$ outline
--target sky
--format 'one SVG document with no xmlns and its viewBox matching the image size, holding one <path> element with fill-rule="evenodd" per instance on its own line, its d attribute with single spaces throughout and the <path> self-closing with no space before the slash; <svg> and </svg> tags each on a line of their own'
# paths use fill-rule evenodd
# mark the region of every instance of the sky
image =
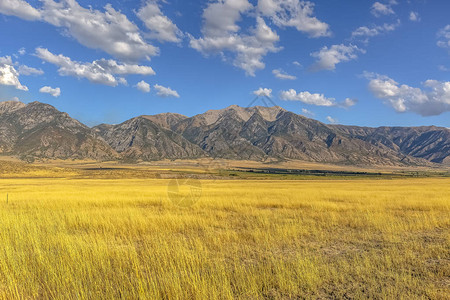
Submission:
<svg viewBox="0 0 450 300">
<path fill-rule="evenodd" d="M 161 0 L 84 1 L 80 0 L 0 0 L 0 88 L 0 101 L 16 100 L 28 103 L 34 101 L 48 103 L 90 126 L 102 123 L 117 124 L 136 116 L 172 112 L 191 116 L 213 109 L 220 109 L 235 104 L 246 108 L 256 98 L 255 104 L 264 105 L 262 101 L 268 95 L 276 105 L 325 123 L 366 126 L 413 126 L 432 125 L 450 127 L 450 1 L 446 0 L 218 0 L 207 1 Z"/>
</svg>

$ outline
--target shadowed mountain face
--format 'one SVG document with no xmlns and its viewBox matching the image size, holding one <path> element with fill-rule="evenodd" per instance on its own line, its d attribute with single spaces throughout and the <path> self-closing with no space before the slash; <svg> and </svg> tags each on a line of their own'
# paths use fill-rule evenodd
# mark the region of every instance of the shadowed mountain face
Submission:
<svg viewBox="0 0 450 300">
<path fill-rule="evenodd" d="M 33 102 L 27 105 L 19 102 L 0 102 L 0 153 L 5 154 L 12 154 L 24 158 L 30 157 L 35 158 L 76 159 L 90 158 L 98 160 L 113 159 L 117 159 L 117 153 L 102 139 L 90 128 L 71 118 L 65 113 L 60 112 L 53 107 L 49 105 L 37 102 Z"/>
<path fill-rule="evenodd" d="M 123 158 L 134 160 L 154 160 L 184 158 L 196 158 L 204 156 L 203 151 L 196 145 L 188 141 L 181 135 L 170 130 L 171 124 L 174 119 L 166 114 L 163 116 L 143 116 L 132 119 L 118 125 L 100 125 L 93 128 L 99 135 L 103 137 L 112 148 L 121 154 Z M 184 119 L 181 116 L 177 115 L 176 118 Z"/>
<path fill-rule="evenodd" d="M 423 158 L 432 162 L 439 163 L 450 164 L 450 130 L 446 128 L 441 128 L 433 126 L 415 127 L 385 127 L 373 128 L 337 125 L 332 127 L 352 137 L 366 141 L 376 146 L 385 146 L 398 152 L 415 157 Z"/>
<path fill-rule="evenodd" d="M 168 129 L 172 129 L 181 121 L 188 118 L 186 116 L 174 113 L 162 113 L 162 114 L 147 116 L 142 116 L 142 118 L 149 120 L 156 124 L 160 126 Z"/>
<path fill-rule="evenodd" d="M 0 152 L 6 154 L 11 154 L 22 157 L 61 158 L 122 159 L 136 161 L 209 157 L 233 159 L 263 160 L 270 159 L 298 159 L 306 161 L 369 165 L 428 165 L 434 163 L 450 165 L 450 129 L 433 127 L 387 127 L 373 128 L 337 125 L 328 125 L 293 113 L 278 107 L 255 107 L 245 108 L 233 106 L 220 110 L 212 110 L 189 118 L 178 114 L 167 113 L 151 116 L 140 116 L 117 125 L 101 124 L 91 129 L 49 105 L 35 102 L 26 105 L 19 102 L 0 102 Z"/>
<path fill-rule="evenodd" d="M 364 140 L 317 121 L 293 113 L 278 107 L 267 108 L 261 107 L 242 108 L 237 106 L 232 106 L 222 110 L 211 111 L 183 120 L 172 129 L 184 136 L 189 141 L 200 146 L 209 156 L 222 158 L 258 160 L 270 158 L 287 159 L 297 159 L 310 161 L 355 164 L 371 164 L 392 165 L 403 164 L 422 165 L 428 163 L 423 159 L 409 156 L 385 145 L 376 145 Z"/>
</svg>

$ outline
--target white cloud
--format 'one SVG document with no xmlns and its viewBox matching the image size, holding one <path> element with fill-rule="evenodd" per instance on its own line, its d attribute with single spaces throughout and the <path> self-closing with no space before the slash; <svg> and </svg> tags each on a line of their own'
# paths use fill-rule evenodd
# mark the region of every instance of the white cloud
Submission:
<svg viewBox="0 0 450 300">
<path fill-rule="evenodd" d="M 163 14 L 156 0 L 148 0 L 144 6 L 139 9 L 137 15 L 144 23 L 147 28 L 151 31 L 148 35 L 149 39 L 150 38 L 156 39 L 162 42 L 175 42 L 177 43 L 181 41 L 182 32 L 178 28 L 168 17 Z"/>
<path fill-rule="evenodd" d="M 231 32 L 235 33 L 239 31 L 240 27 L 236 23 L 241 20 L 241 15 L 251 9 L 252 5 L 246 0 L 218 0 L 217 2 L 211 3 L 205 8 L 203 13 L 204 25 L 202 30 L 205 36 L 218 36 L 227 35 Z"/>
<path fill-rule="evenodd" d="M 73 61 L 68 57 L 61 55 L 63 54 L 56 55 L 43 48 L 36 48 L 36 56 L 47 62 L 51 63 L 59 67 L 58 73 L 63 76 L 73 76 L 79 78 L 85 78 L 92 82 L 112 86 L 117 86 L 119 82 L 115 75 L 127 75 L 131 74 L 146 75 L 154 75 L 155 73 L 151 67 L 132 64 L 120 64 L 111 59 L 109 60 L 104 59 L 96 60 L 91 63 L 87 62 L 81 62 Z"/>
<path fill-rule="evenodd" d="M 294 61 L 293 64 L 298 67 L 300 68 L 303 67 L 301 63 L 297 61 Z"/>
<path fill-rule="evenodd" d="M 67 32 L 82 44 L 90 48 L 100 49 L 111 55 L 126 61 L 134 61 L 154 55 L 158 54 L 158 48 L 146 43 L 142 36 L 138 27 L 133 23 L 123 14 L 115 10 L 109 3 L 104 7 L 105 12 L 92 9 L 87 9 L 81 6 L 74 0 L 65 0 L 61 2 L 56 2 L 52 0 L 45 0 L 42 13 L 44 20 L 52 25 L 65 28 Z"/>
<path fill-rule="evenodd" d="M 385 4 L 379 2 L 375 2 L 372 6 L 371 8 L 371 12 L 374 16 L 379 17 L 385 15 L 395 14 L 395 13 L 392 8 L 392 5 L 397 3 L 394 1 L 393 3 L 391 0 L 391 3 Z"/>
<path fill-rule="evenodd" d="M 272 89 L 264 88 L 260 87 L 259 89 L 253 92 L 253 94 L 259 97 L 272 97 Z"/>
<path fill-rule="evenodd" d="M 44 86 L 38 91 L 42 93 L 46 93 L 52 95 L 54 97 L 59 97 L 61 93 L 61 91 L 59 87 L 55 88 L 51 88 L 50 86 Z"/>
<path fill-rule="evenodd" d="M 274 24 L 280 27 L 294 27 L 299 31 L 307 33 L 312 37 L 330 36 L 329 25 L 319 20 L 313 16 L 314 10 L 314 5 L 312 2 L 300 0 L 258 0 L 257 10 L 264 16 L 270 17 L 270 18 Z"/>
<path fill-rule="evenodd" d="M 27 20 L 36 20 L 40 19 L 41 15 L 39 11 L 31 6 L 30 4 L 25 1 L 21 0 L 2 0 L 0 3 L 0 13 L 7 15 L 15 16 Z"/>
<path fill-rule="evenodd" d="M 145 93 L 149 93 L 151 89 L 149 84 L 143 80 L 139 82 L 138 82 L 135 87 L 139 90 Z"/>
<path fill-rule="evenodd" d="M 365 26 L 362 26 L 358 28 L 354 31 L 352 33 L 352 38 L 364 38 L 377 36 L 388 32 L 393 31 L 400 25 L 400 20 L 397 20 L 397 23 L 388 24 L 386 23 L 381 26 L 373 26 L 369 27 Z"/>
<path fill-rule="evenodd" d="M 311 117 L 315 116 L 315 112 L 314 114 L 313 112 L 308 110 L 309 109 L 302 108 L 302 114 L 305 116 L 307 116 Z"/>
<path fill-rule="evenodd" d="M 347 46 L 342 44 L 338 45 L 333 45 L 329 48 L 325 46 L 320 51 L 312 53 L 311 56 L 318 59 L 316 63 L 312 66 L 312 70 L 316 71 L 323 70 L 333 70 L 336 68 L 336 64 L 352 60 L 357 59 L 357 52 L 365 53 L 365 50 L 361 49 L 354 45 Z"/>
<path fill-rule="evenodd" d="M 23 55 L 27 54 L 26 53 L 26 49 L 23 47 L 18 50 L 18 54 Z"/>
<path fill-rule="evenodd" d="M 315 93 L 313 94 L 307 91 L 297 93 L 294 89 L 291 89 L 287 91 L 281 91 L 280 97 L 282 100 L 291 101 L 300 101 L 307 104 L 319 106 L 328 106 L 328 107 L 337 105 L 335 99 L 333 98 L 327 98 L 322 94 Z"/>
<path fill-rule="evenodd" d="M 344 108 L 348 108 L 353 106 L 357 104 L 358 100 L 356 99 L 347 98 L 342 102 L 337 105 Z"/>
<path fill-rule="evenodd" d="M 42 6 L 39 11 L 26 2 L 21 0 L 5 0 L 0 2 L 0 12 L 6 14 L 12 14 L 27 20 L 40 20 L 64 29 L 63 33 L 72 37 L 84 46 L 95 49 L 100 49 L 113 56 L 125 61 L 137 61 L 141 59 L 148 59 L 152 56 L 157 55 L 160 50 L 156 47 L 149 44 L 145 41 L 138 27 L 126 17 L 127 16 L 116 10 L 108 3 L 104 8 L 104 12 L 91 8 L 84 8 L 75 0 L 61 0 L 59 3 L 52 0 L 42 0 Z"/>
<path fill-rule="evenodd" d="M 177 91 L 170 89 L 172 88 L 162 86 L 157 84 L 155 84 L 154 87 L 157 91 L 157 95 L 161 97 L 173 97 L 178 98 L 180 97 Z"/>
<path fill-rule="evenodd" d="M 248 29 L 246 33 L 241 32 L 241 28 L 236 23 L 241 20 L 243 14 L 254 8 L 247 0 L 219 0 L 218 2 L 210 3 L 203 13 L 203 23 L 202 32 L 203 36 L 198 39 L 190 36 L 190 46 L 205 55 L 216 54 L 221 55 L 225 60 L 229 59 L 227 55 L 231 54 L 233 65 L 244 70 L 247 75 L 254 76 L 256 71 L 266 68 L 263 59 L 269 52 L 277 52 L 282 49 L 275 46 L 280 37 L 266 23 L 262 17 L 256 17 L 256 26 L 252 28 Z"/>
<path fill-rule="evenodd" d="M 420 17 L 418 13 L 416 12 L 411 11 L 409 15 L 409 20 L 414 22 L 418 22 L 420 21 Z"/>
<path fill-rule="evenodd" d="M 126 79 L 122 77 L 119 77 L 118 79 L 118 83 L 123 85 L 128 86 L 128 83 Z"/>
<path fill-rule="evenodd" d="M 434 80 L 428 80 L 423 83 L 425 90 L 398 83 L 389 77 L 371 73 L 365 73 L 365 77 L 369 79 L 369 89 L 374 95 L 376 97 L 383 100 L 398 112 L 414 112 L 424 116 L 439 115 L 450 110 L 450 81 L 446 82 Z"/>
<path fill-rule="evenodd" d="M 450 50 L 450 24 L 448 25 L 438 31 L 437 35 L 439 39 L 437 43 L 438 46 L 444 48 L 449 48 Z"/>
<path fill-rule="evenodd" d="M 287 74 L 287 73 L 280 69 L 274 69 L 272 72 L 276 78 L 278 78 L 284 80 L 293 80 L 297 79 L 297 77 L 292 75 Z"/>
<path fill-rule="evenodd" d="M 0 57 L 0 85 L 14 86 L 15 88 L 19 90 L 28 91 L 28 88 L 20 83 L 19 78 L 19 73 L 15 68 L 12 61 L 10 56 L 5 56 L 7 57 Z"/>
<path fill-rule="evenodd" d="M 44 74 L 44 71 L 40 69 L 38 69 L 24 65 L 20 65 L 18 69 L 19 74 L 22 75 L 28 76 L 29 75 L 40 75 Z"/>
<path fill-rule="evenodd" d="M 438 68 L 440 71 L 444 71 L 445 72 L 450 71 L 450 68 L 447 68 L 447 67 L 443 65 L 439 65 Z"/>
<path fill-rule="evenodd" d="M 13 64 L 11 56 L 3 56 L 5 57 L 0 57 L 0 64 L 5 64 L 14 65 L 14 62 Z"/>
<path fill-rule="evenodd" d="M 285 91 L 281 91 L 280 95 L 280 99 L 288 101 L 298 101 L 302 102 L 306 104 L 319 106 L 334 107 L 348 108 L 355 105 L 358 101 L 355 99 L 347 98 L 341 102 L 336 102 L 335 98 L 328 98 L 324 96 L 324 94 L 315 93 L 311 93 L 307 91 L 297 93 L 297 90 L 292 89 Z"/>
<path fill-rule="evenodd" d="M 32 75 L 41 75 L 45 73 L 40 69 L 38 69 L 24 65 L 21 65 L 17 62 L 13 62 L 11 56 L 6 56 L 4 57 L 0 57 L 0 64 L 10 65 L 14 67 L 18 66 L 17 71 L 18 74 L 27 76 Z M 16 54 L 14 54 L 14 57 L 16 58 L 19 56 Z"/>
<path fill-rule="evenodd" d="M 337 124 L 339 121 L 336 119 L 330 116 L 327 116 L 326 119 L 329 123 L 333 124 Z"/>
</svg>

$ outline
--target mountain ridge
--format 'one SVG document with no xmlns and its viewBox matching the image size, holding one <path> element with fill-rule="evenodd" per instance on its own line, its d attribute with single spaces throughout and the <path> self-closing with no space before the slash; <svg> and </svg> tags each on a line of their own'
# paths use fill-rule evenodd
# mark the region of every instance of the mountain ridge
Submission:
<svg viewBox="0 0 450 300">
<path fill-rule="evenodd" d="M 16 101 L 0 102 L 0 154 L 17 156 L 23 159 L 78 159 L 144 161 L 167 159 L 192 159 L 206 157 L 229 159 L 263 161 L 269 159 L 285 160 L 289 159 L 342 164 L 367 165 L 450 165 L 450 130 L 444 127 L 430 126 L 406 127 L 365 127 L 341 125 L 328 125 L 307 117 L 293 113 L 277 106 L 270 107 L 258 106 L 244 108 L 236 105 L 218 110 L 212 110 L 190 117 L 174 113 L 166 113 L 154 115 L 142 115 L 118 124 L 101 124 L 91 128 L 74 119 L 50 105 L 38 102 L 33 102 L 26 104 Z"/>
</svg>

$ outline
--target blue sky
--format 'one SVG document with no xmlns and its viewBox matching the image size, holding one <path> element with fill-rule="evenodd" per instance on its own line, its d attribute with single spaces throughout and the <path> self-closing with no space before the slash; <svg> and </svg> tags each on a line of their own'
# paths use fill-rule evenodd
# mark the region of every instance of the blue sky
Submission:
<svg viewBox="0 0 450 300">
<path fill-rule="evenodd" d="M 190 116 L 212 109 L 219 109 L 234 104 L 246 106 L 257 96 L 270 95 L 276 104 L 294 112 L 328 123 L 369 126 L 408 126 L 431 125 L 450 127 L 450 0 L 346 0 L 317 0 L 313 1 L 291 0 L 138 1 L 10 0 L 0 2 L 0 35 L 4 37 L 0 43 L 0 101 L 15 99 L 25 102 L 38 101 L 48 103 L 91 126 L 101 123 L 119 123 L 137 115 L 175 112 Z"/>
</svg>

